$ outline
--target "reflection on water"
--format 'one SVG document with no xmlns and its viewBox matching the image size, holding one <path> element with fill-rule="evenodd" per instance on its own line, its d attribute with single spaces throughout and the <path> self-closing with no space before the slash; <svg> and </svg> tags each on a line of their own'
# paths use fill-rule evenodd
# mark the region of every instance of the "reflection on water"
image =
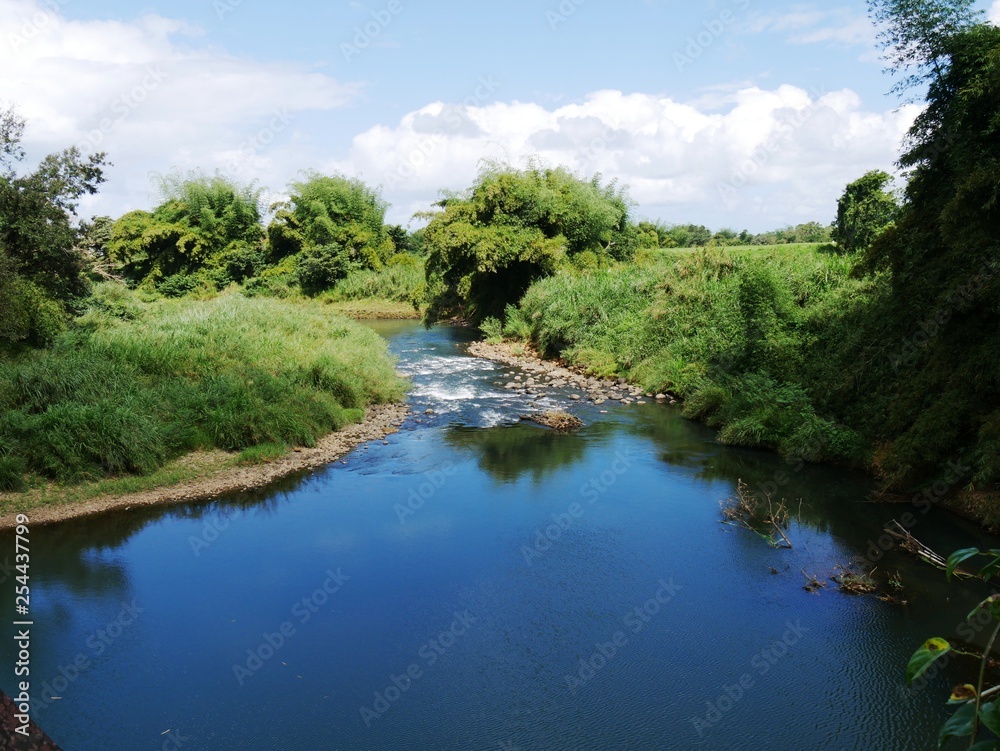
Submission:
<svg viewBox="0 0 1000 751">
<path fill-rule="evenodd" d="M 502 388 L 516 373 L 464 355 L 471 331 L 403 323 L 378 324 L 412 380 L 414 414 L 398 435 L 353 452 L 346 463 L 287 479 L 263 493 L 237 494 L 202 504 L 136 510 L 32 530 L 33 682 L 48 689 L 36 719 L 67 751 L 160 749 L 168 731 L 188 739 L 182 747 L 209 751 L 295 749 L 557 749 L 928 749 L 945 714 L 941 694 L 971 666 L 954 663 L 923 692 L 901 691 L 902 670 L 912 650 L 929 635 L 955 636 L 964 614 L 985 590 L 971 582 L 949 587 L 940 573 L 897 551 L 879 555 L 879 572 L 898 571 L 905 585 L 906 608 L 824 590 L 806 593 L 804 572 L 826 580 L 836 566 L 867 555 L 886 521 L 909 509 L 869 503 L 866 477 L 832 468 L 792 466 L 772 454 L 721 447 L 708 430 L 662 405 L 614 407 L 606 415 L 587 405 L 572 405 L 586 427 L 560 435 L 519 419 L 540 404 Z M 790 502 L 792 550 L 774 550 L 752 533 L 721 524 L 718 501 L 732 494 L 739 479 Z M 944 513 L 918 515 L 915 535 L 943 553 L 964 545 L 996 546 L 996 542 Z M 3 640 L 0 659 L 12 665 L 12 644 Z M 11 603 L 13 578 L 6 578 L 0 596 Z M 13 690 L 13 675 L 6 671 L 0 687 Z"/>
<path fill-rule="evenodd" d="M 445 434 L 446 443 L 475 458 L 479 468 L 499 482 L 512 482 L 528 475 L 536 485 L 551 473 L 565 469 L 582 460 L 590 446 L 615 427 L 609 425 L 599 424 L 566 434 L 560 434 L 537 425 L 521 424 L 486 430 L 462 427 L 450 427 Z"/>
</svg>

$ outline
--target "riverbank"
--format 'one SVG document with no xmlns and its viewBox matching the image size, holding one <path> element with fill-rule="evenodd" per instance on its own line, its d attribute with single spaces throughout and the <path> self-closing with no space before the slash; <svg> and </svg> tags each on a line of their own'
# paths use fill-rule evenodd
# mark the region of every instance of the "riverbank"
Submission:
<svg viewBox="0 0 1000 751">
<path fill-rule="evenodd" d="M 639 387 L 628 382 L 625 378 L 613 379 L 600 379 L 591 375 L 584 369 L 567 362 L 546 360 L 529 343 L 491 342 L 480 340 L 470 344 L 468 350 L 471 355 L 525 370 L 530 374 L 528 378 L 511 381 L 506 384 L 506 389 L 530 395 L 538 394 L 545 387 L 559 388 L 563 387 L 578 388 L 585 396 L 571 395 L 573 401 L 586 399 L 599 406 L 609 402 L 619 402 L 624 404 L 641 403 L 651 400 L 676 404 L 677 400 L 673 395 L 662 393 L 646 393 Z"/>
<path fill-rule="evenodd" d="M 328 307 L 332 310 L 355 320 L 418 320 L 422 318 L 422 311 L 414 308 L 410 303 L 378 299 L 363 299 L 328 303 Z"/>
<path fill-rule="evenodd" d="M 282 478 L 332 463 L 363 443 L 384 439 L 397 431 L 410 410 L 405 404 L 384 404 L 370 407 L 364 420 L 321 438 L 314 447 L 296 448 L 259 464 L 246 466 L 240 463 L 240 454 L 220 451 L 194 453 L 174 462 L 162 478 L 178 472 L 184 478 L 170 484 L 132 492 L 101 492 L 103 488 L 113 487 L 115 482 L 157 481 L 157 477 L 104 481 L 61 490 L 55 485 L 22 493 L 0 493 L 0 530 L 14 527 L 17 513 L 28 513 L 32 524 L 45 524 L 122 509 L 208 500 L 223 494 L 260 489 Z"/>
<path fill-rule="evenodd" d="M 509 341 L 495 342 L 480 340 L 469 344 L 468 351 L 471 355 L 521 369 L 533 375 L 527 379 L 509 382 L 507 388 L 530 395 L 539 393 L 544 387 L 574 386 L 587 394 L 585 398 L 597 406 L 610 402 L 643 404 L 648 400 L 671 405 L 680 404 L 680 399 L 675 395 L 665 393 L 653 394 L 643 393 L 642 389 L 624 379 L 598 379 L 587 373 L 585 369 L 564 360 L 546 360 L 530 343 Z M 934 495 L 934 502 L 942 508 L 995 533 L 1000 531 L 1000 494 L 993 492 L 959 490 L 947 496 Z M 910 503 L 913 494 L 887 494 L 879 498 L 885 502 Z M 571 401 L 577 401 L 577 397 L 571 395 Z"/>
</svg>

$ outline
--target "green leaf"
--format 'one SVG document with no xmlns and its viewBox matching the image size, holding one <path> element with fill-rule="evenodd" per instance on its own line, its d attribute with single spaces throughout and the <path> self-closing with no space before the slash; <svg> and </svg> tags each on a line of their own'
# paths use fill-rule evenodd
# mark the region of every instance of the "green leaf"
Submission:
<svg viewBox="0 0 1000 751">
<path fill-rule="evenodd" d="M 988 581 L 991 577 L 1000 573 L 1000 558 L 997 558 L 982 568 L 979 575 L 985 580 Z"/>
<path fill-rule="evenodd" d="M 966 616 L 966 620 L 971 620 L 981 610 L 987 610 L 993 618 L 1000 618 L 1000 595 L 995 594 L 983 600 Z"/>
<path fill-rule="evenodd" d="M 1000 701 L 994 701 L 981 705 L 979 713 L 980 721 L 996 735 L 1000 735 Z"/>
<path fill-rule="evenodd" d="M 912 656 L 906 668 L 906 682 L 908 686 L 919 677 L 938 659 L 948 653 L 951 649 L 950 643 L 944 639 L 936 637 L 928 640 Z"/>
<path fill-rule="evenodd" d="M 968 750 L 970 751 L 1000 751 L 1000 741 L 992 740 L 988 740 L 977 743 Z"/>
<path fill-rule="evenodd" d="M 947 560 L 946 573 L 949 580 L 957 566 L 963 562 L 980 554 L 979 548 L 967 548 L 952 553 Z"/>
<path fill-rule="evenodd" d="M 949 739 L 972 735 L 976 708 L 974 703 L 969 703 L 958 709 L 954 715 L 945 722 L 940 731 L 938 748 L 941 749 Z"/>
</svg>

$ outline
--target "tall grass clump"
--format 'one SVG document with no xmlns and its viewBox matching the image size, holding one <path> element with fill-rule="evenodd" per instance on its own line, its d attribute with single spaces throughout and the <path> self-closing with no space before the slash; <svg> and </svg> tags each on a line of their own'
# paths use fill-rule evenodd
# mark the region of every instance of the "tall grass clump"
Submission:
<svg viewBox="0 0 1000 751">
<path fill-rule="evenodd" d="M 264 444 L 312 445 L 321 436 L 360 419 L 367 405 L 399 399 L 403 392 L 383 340 L 365 328 L 315 305 L 229 294 L 209 301 L 161 300 L 146 305 L 101 284 L 91 310 L 51 348 L 0 361 L 0 486 L 22 486 L 25 472 L 63 482 L 154 471 L 171 459 L 195 449 L 240 450 Z"/>
<path fill-rule="evenodd" d="M 539 281 L 530 288 L 515 314 L 507 314 L 507 335 L 523 334 L 548 354 L 562 356 L 603 377 L 624 375 L 653 391 L 669 391 L 686 399 L 686 414 L 717 427 L 721 441 L 735 445 L 776 449 L 791 458 L 859 463 L 865 461 L 865 443 L 856 431 L 839 422 L 835 410 L 821 398 L 828 390 L 810 356 L 818 337 L 832 335 L 825 322 L 831 303 L 857 293 L 864 284 L 850 277 L 850 263 L 815 246 L 795 249 L 759 249 L 739 254 L 715 248 L 652 255 L 645 263 L 577 274 L 565 273 Z"/>
<path fill-rule="evenodd" d="M 320 298 L 334 302 L 364 300 L 374 299 L 413 304 L 416 309 L 423 303 L 426 290 L 424 267 L 422 259 L 408 254 L 398 254 L 392 258 L 386 266 L 379 270 L 365 269 L 352 271 L 336 283 L 332 289 L 322 294 Z"/>
</svg>

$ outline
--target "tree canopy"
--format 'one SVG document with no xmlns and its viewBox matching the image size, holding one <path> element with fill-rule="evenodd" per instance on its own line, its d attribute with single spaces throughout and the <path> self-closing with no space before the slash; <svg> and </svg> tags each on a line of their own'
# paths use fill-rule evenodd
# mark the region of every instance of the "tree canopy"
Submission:
<svg viewBox="0 0 1000 751">
<path fill-rule="evenodd" d="M 1000 115 L 995 104 L 1000 100 L 1000 29 L 983 24 L 948 38 L 943 45 L 949 61 L 940 77 L 929 84 L 927 107 L 914 124 L 901 164 L 911 170 L 905 201 L 895 225 L 880 236 L 865 255 L 869 267 L 887 271 L 891 293 L 877 327 L 906 333 L 904 340 L 890 343 L 898 371 L 898 389 L 884 423 L 885 435 L 895 437 L 883 449 L 882 465 L 886 472 L 908 483 L 921 479 L 915 469 L 959 460 L 971 468 L 969 482 L 976 486 L 996 480 L 1000 466 L 1000 358 L 1000 314 L 995 303 L 1000 297 L 1000 245 L 996 236 L 1000 221 Z"/>
<path fill-rule="evenodd" d="M 423 237 L 428 253 L 427 273 L 431 297 L 429 320 L 460 312 L 476 322 L 491 316 L 502 316 L 506 306 L 519 300 L 533 281 L 554 272 L 564 262 L 587 267 L 602 258 L 622 260 L 631 257 L 637 244 L 637 230 L 629 221 L 630 202 L 625 191 L 612 182 L 603 186 L 599 175 L 585 181 L 563 168 L 548 169 L 533 165 L 521 171 L 508 165 L 485 164 L 473 186 L 464 194 L 447 196 L 438 204 L 443 210 L 433 215 Z"/>
<path fill-rule="evenodd" d="M 263 232 L 259 205 L 261 190 L 252 185 L 240 185 L 222 176 L 174 175 L 161 179 L 162 203 L 150 212 L 138 210 L 124 215 L 114 223 L 107 246 L 108 257 L 130 281 L 152 283 L 166 292 L 183 291 L 197 284 L 196 274 L 218 286 L 241 281 L 253 275 L 263 262 Z"/>
<path fill-rule="evenodd" d="M 26 156 L 21 144 L 25 122 L 13 109 L 0 110 L 0 269 L 0 342 L 45 343 L 61 329 L 65 317 L 77 306 L 88 291 L 85 260 L 77 245 L 79 231 L 74 214 L 81 196 L 95 193 L 104 179 L 105 155 L 101 153 L 85 156 L 75 147 L 44 157 L 34 171 L 20 174 L 17 167 Z"/>
<path fill-rule="evenodd" d="M 896 199 L 890 191 L 886 190 L 892 179 L 891 175 L 881 170 L 873 170 L 848 185 L 838 203 L 837 219 L 833 231 L 832 237 L 842 252 L 853 253 L 869 248 L 881 233 L 894 221 L 899 209 Z"/>
<path fill-rule="evenodd" d="M 957 34 L 971 28 L 981 19 L 982 13 L 974 8 L 975 0 L 868 0 L 870 17 L 881 27 L 877 37 L 890 73 L 904 76 L 891 90 L 898 94 L 929 81 L 940 81 L 949 63 L 949 41 Z"/>
<path fill-rule="evenodd" d="M 308 293 L 316 293 L 329 288 L 353 270 L 367 269 L 380 270 L 395 251 L 395 245 L 384 220 L 388 205 L 381 197 L 380 190 L 371 188 L 360 180 L 337 174 L 327 175 L 311 172 L 305 180 L 291 184 L 291 198 L 280 206 L 268 230 L 272 259 L 297 256 L 297 275 L 301 288 Z"/>
</svg>

